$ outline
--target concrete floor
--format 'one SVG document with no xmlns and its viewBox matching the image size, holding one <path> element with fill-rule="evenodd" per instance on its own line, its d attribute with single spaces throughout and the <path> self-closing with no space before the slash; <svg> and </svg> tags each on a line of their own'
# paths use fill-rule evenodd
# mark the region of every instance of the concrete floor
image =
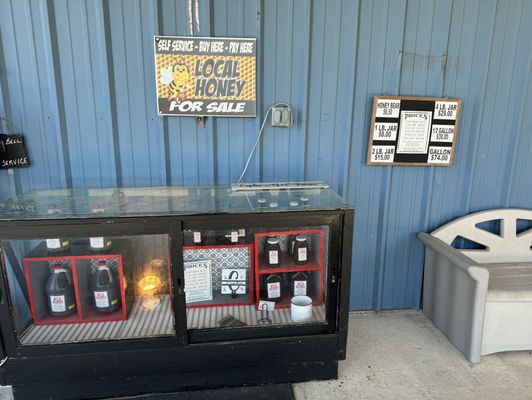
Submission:
<svg viewBox="0 0 532 400">
<path fill-rule="evenodd" d="M 482 357 L 480 364 L 471 364 L 420 311 L 393 311 L 377 313 L 351 313 L 350 320 L 347 360 L 340 363 L 339 380 L 304 383 L 293 385 L 297 400 L 376 399 L 410 400 L 421 399 L 461 399 L 503 400 L 532 399 L 532 352 L 527 351 L 519 352 L 498 353 Z"/>
</svg>

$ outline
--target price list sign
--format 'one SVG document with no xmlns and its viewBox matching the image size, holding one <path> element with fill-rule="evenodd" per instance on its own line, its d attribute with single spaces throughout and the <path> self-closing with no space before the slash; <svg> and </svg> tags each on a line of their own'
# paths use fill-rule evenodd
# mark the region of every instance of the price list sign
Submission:
<svg viewBox="0 0 532 400">
<path fill-rule="evenodd" d="M 449 166 L 453 164 L 456 134 L 461 106 L 461 100 L 448 98 L 429 98 L 398 96 L 375 96 L 373 106 L 367 161 L 369 165 L 441 166 Z"/>
</svg>

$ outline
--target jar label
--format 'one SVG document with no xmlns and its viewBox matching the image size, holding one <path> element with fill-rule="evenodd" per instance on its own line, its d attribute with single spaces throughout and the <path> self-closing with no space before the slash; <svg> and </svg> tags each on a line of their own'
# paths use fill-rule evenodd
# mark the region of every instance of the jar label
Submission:
<svg viewBox="0 0 532 400">
<path fill-rule="evenodd" d="M 61 248 L 61 243 L 60 239 L 46 239 L 46 245 L 48 249 L 57 249 Z"/>
<path fill-rule="evenodd" d="M 303 261 L 307 261 L 307 249 L 306 247 L 302 247 L 298 249 L 298 261 L 302 262 Z"/>
<path fill-rule="evenodd" d="M 238 243 L 238 231 L 232 231 L 231 234 L 231 243 Z"/>
<path fill-rule="evenodd" d="M 269 253 L 269 264 L 278 264 L 279 262 L 278 251 L 276 250 L 270 250 Z"/>
<path fill-rule="evenodd" d="M 100 249 L 104 248 L 104 238 L 102 237 L 91 237 L 90 240 L 90 247 L 98 249 Z"/>
<path fill-rule="evenodd" d="M 63 295 L 55 296 L 51 295 L 50 298 L 51 304 L 51 308 L 53 312 L 65 312 L 66 310 L 66 305 L 65 296 Z"/>
<path fill-rule="evenodd" d="M 201 242 L 201 232 L 197 231 L 196 231 L 193 233 L 194 237 L 194 243 L 196 244 L 200 244 Z"/>
<path fill-rule="evenodd" d="M 307 281 L 294 281 L 294 296 L 302 295 L 306 296 L 307 294 Z"/>
<path fill-rule="evenodd" d="M 108 308 L 109 306 L 109 300 L 108 295 L 106 291 L 96 291 L 94 292 L 96 307 L 99 308 Z"/>
<path fill-rule="evenodd" d="M 277 298 L 281 297 L 281 291 L 280 284 L 279 282 L 276 282 L 272 283 L 268 283 L 267 286 L 268 298 L 271 299 Z"/>
</svg>

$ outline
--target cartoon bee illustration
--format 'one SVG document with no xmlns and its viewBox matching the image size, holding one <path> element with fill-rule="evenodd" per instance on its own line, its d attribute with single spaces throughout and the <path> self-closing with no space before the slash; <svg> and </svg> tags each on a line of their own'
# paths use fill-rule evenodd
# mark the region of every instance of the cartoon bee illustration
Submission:
<svg viewBox="0 0 532 400">
<path fill-rule="evenodd" d="M 176 60 L 174 64 L 162 69 L 161 72 L 160 82 L 164 84 L 168 85 L 168 99 L 176 98 L 180 101 L 185 100 L 185 95 L 184 93 L 186 88 L 190 87 L 188 81 L 190 78 L 190 71 L 184 60 L 181 57 Z"/>
</svg>

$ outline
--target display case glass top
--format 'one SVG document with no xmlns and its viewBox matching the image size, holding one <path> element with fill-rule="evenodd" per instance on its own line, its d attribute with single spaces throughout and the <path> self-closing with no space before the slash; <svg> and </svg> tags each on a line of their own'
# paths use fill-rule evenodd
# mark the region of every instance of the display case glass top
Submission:
<svg viewBox="0 0 532 400">
<path fill-rule="evenodd" d="M 350 208 L 347 202 L 330 189 L 267 190 L 239 192 L 232 191 L 230 187 L 152 187 L 146 188 L 95 189 L 72 189 L 34 190 L 0 203 L 0 220 L 94 218 L 170 215 L 183 215 L 204 214 L 302 211 L 341 209 Z"/>
</svg>

